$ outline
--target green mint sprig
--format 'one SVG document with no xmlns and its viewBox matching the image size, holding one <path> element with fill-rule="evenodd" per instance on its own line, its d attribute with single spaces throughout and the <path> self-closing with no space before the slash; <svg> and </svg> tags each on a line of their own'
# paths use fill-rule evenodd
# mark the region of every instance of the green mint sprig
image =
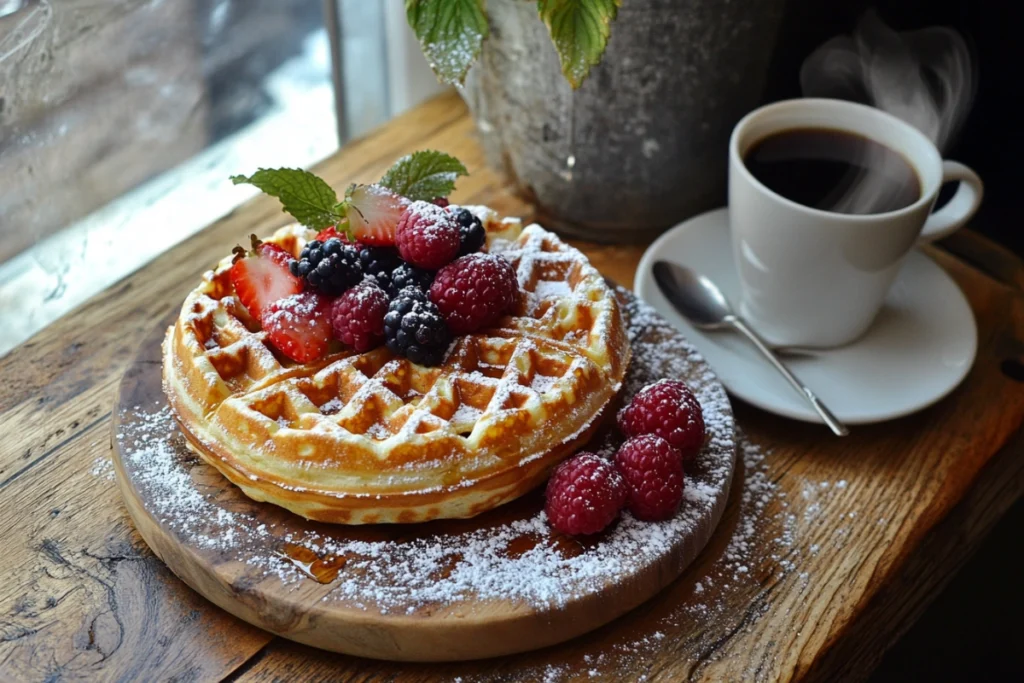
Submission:
<svg viewBox="0 0 1024 683">
<path fill-rule="evenodd" d="M 267 194 L 276 197 L 281 201 L 283 211 L 287 212 L 303 225 L 318 230 L 344 222 L 346 215 L 346 206 L 340 202 L 334 189 L 318 176 L 302 169 L 279 168 L 281 169 L 260 169 L 250 176 L 238 175 L 230 177 L 233 184 L 251 184 Z"/>
<path fill-rule="evenodd" d="M 347 231 L 349 211 L 363 211 L 353 200 L 353 186 L 348 189 L 343 200 L 339 201 L 336 191 L 326 182 L 314 174 L 301 169 L 281 168 L 277 169 L 260 169 L 250 176 L 236 175 L 230 178 L 234 184 L 250 184 L 281 201 L 283 210 L 304 226 L 318 230 L 335 225 L 341 231 Z M 469 175 L 464 165 L 453 156 L 434 150 L 422 150 L 401 158 L 386 172 L 377 184 L 409 199 L 429 201 L 447 196 L 453 191 L 457 177 Z"/>
<path fill-rule="evenodd" d="M 422 150 L 401 158 L 385 173 L 379 184 L 413 201 L 419 200 L 430 201 L 436 198 L 447 197 L 453 189 L 457 177 L 469 175 L 462 162 L 450 155 L 434 150 Z"/>
</svg>

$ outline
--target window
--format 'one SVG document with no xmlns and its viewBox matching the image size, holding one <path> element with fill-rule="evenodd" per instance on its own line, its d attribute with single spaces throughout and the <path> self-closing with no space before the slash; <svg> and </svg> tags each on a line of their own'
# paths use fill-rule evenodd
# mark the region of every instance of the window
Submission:
<svg viewBox="0 0 1024 683">
<path fill-rule="evenodd" d="M 229 185 L 228 176 L 262 167 L 309 166 L 337 150 L 341 139 L 358 136 L 440 89 L 405 24 L 403 0 L 194 0 L 75 2 L 68 0 L 0 0 L 0 356 L 70 309 L 220 217 L 256 192 L 254 188 Z"/>
</svg>

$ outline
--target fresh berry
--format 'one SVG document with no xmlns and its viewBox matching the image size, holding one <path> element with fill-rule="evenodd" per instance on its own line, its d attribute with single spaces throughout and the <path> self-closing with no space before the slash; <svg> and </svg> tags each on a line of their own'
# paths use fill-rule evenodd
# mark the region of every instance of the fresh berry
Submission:
<svg viewBox="0 0 1024 683">
<path fill-rule="evenodd" d="M 558 465 L 547 484 L 545 509 L 550 525 L 562 533 L 573 535 L 594 534 L 604 529 L 617 517 L 628 497 L 628 487 L 624 478 L 610 463 L 591 453 L 583 452 Z"/>
<path fill-rule="evenodd" d="M 344 232 L 339 232 L 335 226 L 329 226 L 318 233 L 314 239 L 319 242 L 323 243 L 332 238 L 339 238 L 343 243 L 352 244 L 352 242 Z"/>
<path fill-rule="evenodd" d="M 403 264 L 396 250 L 390 247 L 381 247 L 363 246 L 359 251 L 359 258 L 362 270 L 366 278 L 373 278 L 378 285 L 386 291 L 390 288 L 392 280 L 392 274 Z"/>
<path fill-rule="evenodd" d="M 477 253 L 461 257 L 439 271 L 430 289 L 430 298 L 437 306 L 454 334 L 464 334 L 472 332 L 492 324 L 511 308 L 517 297 L 518 285 L 515 272 L 509 262 L 497 255 Z"/>
<path fill-rule="evenodd" d="M 678 450 L 684 460 L 694 457 L 703 445 L 705 428 L 701 406 L 687 386 L 679 380 L 664 379 L 640 390 L 628 405 L 618 413 L 618 424 L 621 431 L 627 438 L 647 434 L 655 434 L 666 440 Z"/>
<path fill-rule="evenodd" d="M 303 277 L 310 286 L 328 295 L 335 296 L 340 294 L 361 281 L 363 277 L 357 249 L 337 238 L 332 238 L 323 243 L 314 239 L 305 245 L 298 260 L 292 262 L 291 273 L 298 277 Z"/>
<path fill-rule="evenodd" d="M 457 255 L 461 256 L 479 251 L 483 246 L 486 240 L 486 234 L 481 220 L 468 210 L 463 208 L 455 207 L 454 216 L 459 227 L 460 237 L 460 248 Z"/>
<path fill-rule="evenodd" d="M 316 292 L 307 291 L 274 302 L 267 309 L 263 317 L 263 328 L 267 333 L 269 341 L 283 354 L 294 361 L 305 363 L 321 358 L 327 353 L 331 337 L 330 307 L 331 299 Z"/>
<path fill-rule="evenodd" d="M 453 216 L 444 209 L 428 202 L 418 201 L 409 205 L 398 224 L 395 233 L 395 240 L 401 257 L 412 265 L 431 270 L 436 270 L 451 262 L 459 251 L 460 243 L 458 226 Z"/>
<path fill-rule="evenodd" d="M 435 274 L 434 272 L 422 269 L 403 262 L 391 273 L 391 283 L 388 289 L 388 293 L 393 297 L 397 295 L 400 291 L 408 287 L 412 287 L 426 293 L 428 292 L 434 280 Z"/>
<path fill-rule="evenodd" d="M 653 434 L 647 434 L 626 440 L 615 455 L 616 465 L 626 480 L 629 489 L 628 508 L 637 519 L 652 521 L 667 519 L 675 514 L 682 499 L 683 485 L 683 467 L 679 452 L 664 439 Z"/>
<path fill-rule="evenodd" d="M 393 352 L 406 357 L 415 363 L 428 366 L 440 364 L 450 342 L 450 333 L 435 305 L 427 299 L 426 294 L 414 288 L 405 288 L 391 302 L 384 320 L 384 328 L 387 347 Z"/>
<path fill-rule="evenodd" d="M 338 340 L 360 352 L 367 351 L 379 345 L 384 340 L 384 318 L 388 310 L 389 300 L 387 294 L 375 283 L 367 280 L 347 291 L 333 302 L 331 313 L 331 321 L 335 336 Z"/>
<path fill-rule="evenodd" d="M 346 213 L 353 236 L 361 244 L 375 246 L 389 246 L 395 244 L 395 230 L 409 203 L 408 200 L 379 185 L 356 185 L 351 188 L 347 195 L 348 206 Z"/>
<path fill-rule="evenodd" d="M 444 197 L 436 197 L 431 202 L 440 207 L 444 208 L 448 207 L 450 203 L 448 199 Z"/>
<path fill-rule="evenodd" d="M 234 249 L 235 256 L 229 274 L 229 278 L 239 301 L 246 307 L 252 317 L 259 321 L 267 307 L 275 301 L 303 291 L 303 281 L 289 272 L 289 263 L 293 260 L 290 254 L 277 245 L 261 242 L 252 234 L 252 248 L 249 252 L 239 246 Z"/>
</svg>

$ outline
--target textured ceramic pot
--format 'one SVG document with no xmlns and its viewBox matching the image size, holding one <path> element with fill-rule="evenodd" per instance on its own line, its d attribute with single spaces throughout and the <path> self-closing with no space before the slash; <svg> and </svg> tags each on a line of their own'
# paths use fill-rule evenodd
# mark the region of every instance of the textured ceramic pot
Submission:
<svg viewBox="0 0 1024 683">
<path fill-rule="evenodd" d="M 737 121 L 760 102 L 785 0 L 631 0 L 620 7 L 604 59 L 578 91 L 573 91 L 562 76 L 550 36 L 537 15 L 536 3 L 519 0 L 488 0 L 487 9 L 492 32 L 462 92 L 477 122 L 490 163 L 505 172 L 520 191 L 534 200 L 551 227 L 570 234 L 607 242 L 643 241 L 684 218 L 724 203 L 729 132 Z"/>
</svg>

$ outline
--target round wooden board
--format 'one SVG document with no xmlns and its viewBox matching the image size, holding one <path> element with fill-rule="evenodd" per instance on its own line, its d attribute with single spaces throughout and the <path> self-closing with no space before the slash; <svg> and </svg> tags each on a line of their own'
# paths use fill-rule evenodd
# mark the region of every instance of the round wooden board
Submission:
<svg viewBox="0 0 1024 683">
<path fill-rule="evenodd" d="M 705 546 L 724 512 L 735 463 L 734 423 L 725 391 L 695 351 L 651 309 L 621 288 L 617 293 L 627 317 L 634 356 L 623 391 L 626 400 L 642 386 L 667 376 L 686 380 L 704 406 L 708 437 L 704 450 L 687 470 L 685 498 L 676 518 L 660 523 L 642 523 L 627 515 L 599 536 L 578 540 L 552 532 L 544 521 L 542 490 L 475 518 L 406 525 L 352 527 L 310 522 L 277 507 L 252 501 L 188 450 L 166 406 L 161 386 L 161 348 L 164 324 L 151 333 L 123 378 L 114 415 L 113 461 L 127 509 L 145 541 L 179 578 L 218 606 L 255 625 L 292 640 L 343 653 L 388 660 L 449 661 L 490 657 L 535 649 L 561 642 L 603 625 L 649 599 L 676 578 Z M 608 425 L 593 438 L 587 449 L 611 454 L 620 440 Z"/>
</svg>

